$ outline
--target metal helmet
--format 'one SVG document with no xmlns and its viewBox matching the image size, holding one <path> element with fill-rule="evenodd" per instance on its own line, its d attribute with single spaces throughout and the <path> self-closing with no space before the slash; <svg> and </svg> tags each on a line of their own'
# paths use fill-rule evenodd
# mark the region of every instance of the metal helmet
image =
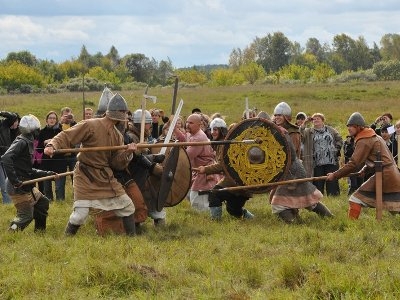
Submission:
<svg viewBox="0 0 400 300">
<path fill-rule="evenodd" d="M 362 115 L 358 112 L 354 112 L 349 118 L 347 122 L 346 126 L 352 125 L 356 125 L 360 126 L 365 127 L 366 125 L 365 121 Z"/>
<path fill-rule="evenodd" d="M 292 113 L 290 106 L 285 102 L 281 102 L 275 107 L 274 111 L 274 115 L 282 115 L 287 117 L 291 119 Z"/>
<path fill-rule="evenodd" d="M 97 117 L 99 117 L 103 116 L 107 109 L 109 102 L 114 95 L 111 90 L 107 87 L 104 88 L 99 101 L 98 108 L 96 114 Z"/>
<path fill-rule="evenodd" d="M 117 92 L 110 100 L 107 107 L 106 116 L 113 120 L 122 121 L 126 121 L 127 117 L 126 116 L 126 112 L 128 111 L 128 107 L 126 102 L 124 98 L 119 94 Z"/>
<path fill-rule="evenodd" d="M 265 119 L 269 121 L 271 120 L 271 118 L 269 114 L 264 111 L 260 111 L 257 116 L 257 118 L 260 118 Z"/>
<path fill-rule="evenodd" d="M 22 117 L 20 122 L 19 124 L 20 132 L 23 134 L 33 133 L 35 130 L 39 130 L 41 127 L 41 125 L 39 119 L 35 116 L 31 114 L 30 114 Z"/>
<path fill-rule="evenodd" d="M 215 118 L 211 121 L 210 125 L 209 125 L 211 130 L 214 130 L 212 129 L 216 127 L 219 128 L 227 128 L 226 122 L 221 118 Z"/>
<path fill-rule="evenodd" d="M 140 124 L 142 119 L 142 109 L 137 109 L 133 114 L 133 123 Z M 152 123 L 152 118 L 150 113 L 147 109 L 145 112 L 145 123 L 147 124 Z"/>
</svg>

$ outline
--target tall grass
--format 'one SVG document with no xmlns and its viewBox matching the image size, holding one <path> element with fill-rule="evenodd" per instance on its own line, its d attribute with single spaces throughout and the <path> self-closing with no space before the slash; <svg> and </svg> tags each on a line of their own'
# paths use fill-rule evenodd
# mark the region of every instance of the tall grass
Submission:
<svg viewBox="0 0 400 300">
<path fill-rule="evenodd" d="M 374 209 L 364 209 L 359 221 L 349 221 L 347 215 L 346 181 L 341 179 L 342 194 L 338 197 L 324 197 L 324 203 L 334 212 L 335 218 L 321 219 L 315 214 L 305 210 L 300 213 L 304 223 L 293 226 L 285 225 L 272 215 L 267 195 L 257 195 L 245 205 L 256 217 L 252 220 L 235 220 L 224 211 L 222 222 L 210 222 L 208 215 L 194 212 L 186 199 L 176 207 L 167 208 L 167 227 L 155 228 L 150 219 L 145 222 L 145 234 L 133 238 L 111 235 L 102 238 L 96 235 L 93 220 L 89 219 L 75 237 L 67 238 L 63 234 L 72 206 L 72 192 L 68 178 L 67 198 L 66 202 L 51 202 L 47 230 L 45 234 L 34 234 L 32 224 L 25 231 L 12 234 L 7 231 L 9 221 L 16 215 L 13 205 L 0 205 L 0 299 L 398 299 L 400 295 L 399 233 L 400 217 L 384 213 L 383 222 L 376 222 Z M 271 113 L 275 104 L 286 99 L 294 111 L 323 112 L 331 123 L 342 127 L 349 114 L 356 110 L 362 112 L 370 123 L 379 114 L 387 110 L 396 115 L 398 83 L 378 83 L 328 86 L 266 86 L 181 90 L 179 94 L 185 101 L 183 114 L 187 115 L 194 106 L 208 113 L 219 111 L 225 114 L 233 121 L 240 117 L 244 107 L 244 98 L 249 97 L 250 104 Z M 78 112 L 81 106 L 81 94 L 60 95 L 1 96 L 2 109 L 15 110 L 22 114 L 33 112 L 43 117 L 48 110 L 68 105 Z M 160 97 L 156 107 L 169 109 L 172 90 L 158 89 L 150 92 Z M 121 92 L 129 102 L 139 103 L 141 95 Z M 91 101 L 97 101 L 99 94 L 89 94 Z"/>
</svg>

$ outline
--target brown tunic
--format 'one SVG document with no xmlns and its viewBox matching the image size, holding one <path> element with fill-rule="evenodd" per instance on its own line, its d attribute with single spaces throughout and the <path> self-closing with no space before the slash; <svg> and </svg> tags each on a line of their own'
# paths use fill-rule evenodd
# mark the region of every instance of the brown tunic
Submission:
<svg viewBox="0 0 400 300">
<path fill-rule="evenodd" d="M 281 185 L 271 192 L 271 204 L 274 213 L 278 213 L 282 207 L 289 208 L 303 208 L 310 207 L 320 201 L 323 196 L 319 190 L 310 182 L 304 182 L 300 183 L 294 183 L 285 185 Z M 306 178 L 305 169 L 297 155 L 293 142 L 292 136 L 298 137 L 298 135 L 286 133 L 285 135 L 291 152 L 291 161 L 290 170 L 283 180 L 291 180 L 295 179 Z"/>
<path fill-rule="evenodd" d="M 74 193 L 74 200 L 96 200 L 117 197 L 125 194 L 124 189 L 114 176 L 112 169 L 121 170 L 127 167 L 133 155 L 128 153 L 124 150 L 116 151 L 80 152 L 77 156 L 78 161 L 74 170 L 74 179 L 73 183 Z M 84 120 L 67 130 L 61 132 L 52 139 L 49 143 L 56 149 L 71 148 L 78 143 L 83 148 L 102 146 L 118 146 L 124 144 L 122 135 L 114 125 L 113 121 L 107 117 Z"/>
<path fill-rule="evenodd" d="M 355 149 L 353 154 L 348 163 L 337 171 L 333 173 L 336 178 L 341 178 L 346 176 L 353 172 L 357 172 L 362 166 L 366 165 L 369 169 L 374 168 L 374 162 L 377 158 L 376 153 L 380 151 L 383 164 L 383 182 L 382 186 L 383 196 L 383 207 L 388 210 L 395 211 L 400 211 L 400 174 L 397 168 L 393 157 L 383 139 L 375 133 L 373 129 L 369 128 L 364 128 L 355 138 Z M 375 207 L 375 200 L 376 202 L 375 192 L 376 188 L 375 183 L 375 173 L 351 196 L 353 196 L 372 207 Z"/>
</svg>

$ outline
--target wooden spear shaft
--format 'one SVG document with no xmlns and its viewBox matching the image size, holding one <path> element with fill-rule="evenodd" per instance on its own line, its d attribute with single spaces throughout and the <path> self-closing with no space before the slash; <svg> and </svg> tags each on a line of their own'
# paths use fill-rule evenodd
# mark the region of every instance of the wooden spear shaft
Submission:
<svg viewBox="0 0 400 300">
<path fill-rule="evenodd" d="M 375 180 L 376 188 L 375 186 L 376 198 L 376 219 L 379 221 L 383 220 L 382 219 L 383 205 L 383 199 L 382 184 L 383 180 L 382 179 L 383 163 L 381 159 L 381 154 L 379 150 L 376 155 L 378 159 L 374 162 L 375 164 Z"/>
<path fill-rule="evenodd" d="M 215 190 L 215 192 L 222 191 L 229 191 L 240 190 L 249 189 L 262 188 L 272 186 L 282 185 L 295 183 L 299 183 L 313 181 L 325 180 L 329 177 L 327 176 L 321 176 L 317 177 L 311 177 L 295 179 L 283 181 L 272 182 L 264 184 L 256 185 L 238 186 L 222 188 L 222 189 Z M 350 173 L 350 174 L 346 176 L 344 177 L 358 176 L 358 173 Z"/>
<path fill-rule="evenodd" d="M 29 180 L 22 182 L 22 186 L 30 184 L 33 184 L 39 182 L 50 180 L 54 180 L 58 178 L 63 177 L 70 175 L 73 175 L 73 171 L 69 171 L 71 172 L 60 173 L 56 175 L 52 175 L 38 178 L 30 180 Z"/>
<path fill-rule="evenodd" d="M 322 180 L 326 180 L 328 176 L 321 176 L 317 177 L 302 178 L 290 180 L 266 183 L 266 184 L 255 185 L 239 186 L 222 188 L 222 189 L 215 190 L 216 192 L 221 191 L 227 191 L 242 190 L 247 189 L 262 188 L 272 186 L 282 185 L 295 183 L 299 183 L 313 181 Z"/>
<path fill-rule="evenodd" d="M 262 141 L 259 139 L 255 139 L 253 140 L 243 140 L 239 141 L 235 140 L 211 141 L 197 142 L 182 142 L 170 143 L 162 144 L 164 143 L 148 144 L 136 144 L 137 148 L 156 148 L 169 147 L 192 146 L 212 145 L 235 144 L 239 143 L 252 144 L 260 144 Z M 58 149 L 54 150 L 54 154 L 71 153 L 85 152 L 108 151 L 114 151 L 127 149 L 129 147 L 126 145 L 121 145 L 119 146 L 105 146 L 82 148 Z"/>
</svg>

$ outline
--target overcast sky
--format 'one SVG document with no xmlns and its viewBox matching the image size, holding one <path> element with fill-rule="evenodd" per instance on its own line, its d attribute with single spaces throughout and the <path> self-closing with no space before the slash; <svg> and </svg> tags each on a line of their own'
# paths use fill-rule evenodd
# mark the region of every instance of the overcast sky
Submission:
<svg viewBox="0 0 400 300">
<path fill-rule="evenodd" d="M 0 0 L 0 59 L 4 59 L 9 52 L 27 50 L 40 59 L 47 59 L 59 62 L 78 57 L 83 44 L 90 54 L 102 53 L 107 54 L 112 46 L 116 47 L 121 57 L 127 54 L 142 53 L 158 61 L 170 58 L 175 67 L 189 67 L 194 65 L 215 64 L 227 64 L 231 51 L 235 48 L 245 49 L 256 37 L 261 37 L 280 31 L 292 42 L 297 41 L 303 48 L 310 37 L 317 38 L 322 44 L 326 42 L 331 44 L 335 35 L 344 33 L 355 39 L 362 35 L 371 47 L 375 41 L 380 47 L 380 40 L 383 35 L 389 33 L 400 33 L 400 0 L 392 0 L 252 0 L 100 0 Z"/>
</svg>

